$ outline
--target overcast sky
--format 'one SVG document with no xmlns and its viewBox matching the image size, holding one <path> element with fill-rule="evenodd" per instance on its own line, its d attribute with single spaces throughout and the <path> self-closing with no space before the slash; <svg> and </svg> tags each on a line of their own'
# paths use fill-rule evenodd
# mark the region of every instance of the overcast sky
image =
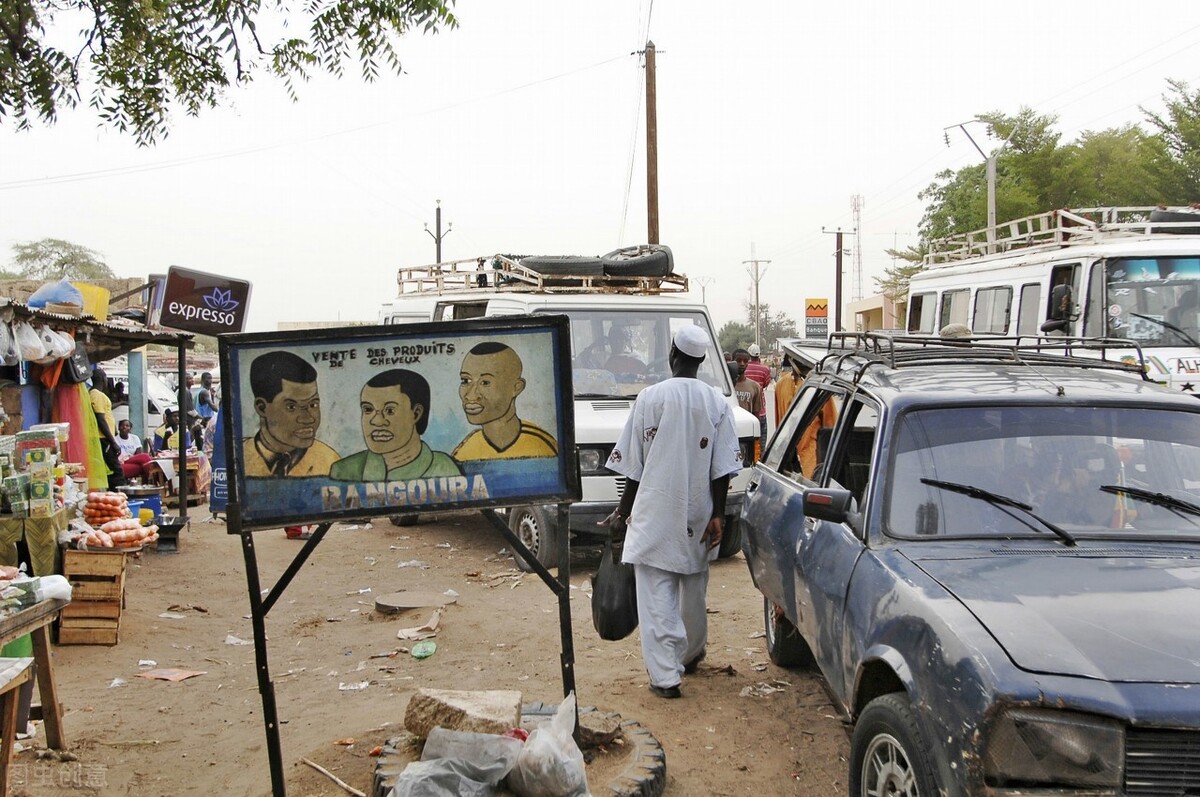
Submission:
<svg viewBox="0 0 1200 797">
<path fill-rule="evenodd" d="M 743 317 L 752 286 L 744 260 L 769 260 L 760 285 L 763 300 L 801 320 L 804 298 L 834 296 L 833 238 L 821 229 L 853 228 L 852 195 L 861 195 L 862 293 L 889 262 L 884 248 L 913 243 L 923 206 L 916 194 L 941 170 L 979 162 L 979 154 L 960 131 L 942 129 L 992 110 L 1015 112 L 1022 104 L 1059 117 L 1065 141 L 1082 132 L 1142 121 L 1139 106 L 1160 110 L 1168 77 L 1200 84 L 1200 2 L 1145 7 L 1107 0 L 1079 4 L 973 2 L 719 3 L 696 0 L 559 0 L 458 0 L 459 29 L 400 42 L 404 73 L 364 85 L 352 68 L 345 79 L 320 78 L 300 87 L 298 104 L 269 75 L 227 94 L 223 107 L 173 119 L 171 136 L 150 149 L 102 127 L 86 106 L 63 113 L 56 125 L 19 133 L 0 125 L 0 263 L 7 263 L 14 243 L 56 236 L 98 250 L 119 276 L 144 276 L 177 265 L 251 280 L 250 330 L 269 330 L 282 321 L 375 320 L 381 301 L 395 295 L 397 267 L 434 262 L 435 201 L 442 201 L 445 260 L 492 254 L 598 254 L 646 240 L 643 71 L 639 55 L 648 36 L 657 45 L 660 235 L 700 299 L 702 289 L 717 324 Z M 857 294 L 852 256 L 846 257 L 845 298 Z M 967 127 L 986 151 L 996 146 L 975 123 Z"/>
</svg>

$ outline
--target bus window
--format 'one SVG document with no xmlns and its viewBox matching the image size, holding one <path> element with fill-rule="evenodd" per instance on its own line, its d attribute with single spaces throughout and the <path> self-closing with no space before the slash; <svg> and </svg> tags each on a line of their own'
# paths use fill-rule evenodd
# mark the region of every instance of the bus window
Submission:
<svg viewBox="0 0 1200 797">
<path fill-rule="evenodd" d="M 969 297 L 970 293 L 969 288 L 944 292 L 941 297 L 940 319 L 938 325 L 939 329 L 953 323 L 968 324 Z"/>
<path fill-rule="evenodd" d="M 1056 333 L 1069 336 L 1074 334 L 1074 321 L 1078 318 L 1079 276 L 1080 268 L 1079 264 L 1067 264 L 1052 267 L 1050 281 L 1051 287 L 1046 316 L 1047 320 L 1041 330 L 1048 333 Z"/>
<path fill-rule="evenodd" d="M 1012 287 L 1004 287 L 982 288 L 976 291 L 972 327 L 972 332 L 979 334 L 1008 334 L 1012 295 Z"/>
<path fill-rule="evenodd" d="M 934 333 L 934 326 L 936 302 L 936 295 L 932 293 L 913 294 L 909 299 L 907 331 L 911 333 L 930 334 Z"/>
<path fill-rule="evenodd" d="M 1041 285 L 1037 283 L 1029 283 L 1021 287 L 1019 311 L 1016 334 L 1021 335 L 1037 335 L 1039 323 L 1039 314 L 1041 303 Z"/>
<path fill-rule="evenodd" d="M 1085 311 L 1083 335 L 1091 337 L 1103 337 L 1108 334 L 1105 326 L 1106 310 L 1104 274 L 1105 269 L 1103 262 L 1097 261 L 1091 267 L 1089 271 L 1087 300 Z"/>
</svg>

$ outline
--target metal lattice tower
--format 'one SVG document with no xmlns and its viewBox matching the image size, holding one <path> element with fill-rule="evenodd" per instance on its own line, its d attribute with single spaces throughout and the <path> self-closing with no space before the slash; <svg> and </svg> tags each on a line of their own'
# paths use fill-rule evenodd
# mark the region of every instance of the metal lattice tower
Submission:
<svg viewBox="0 0 1200 797">
<path fill-rule="evenodd" d="M 862 233 L 861 213 L 863 205 L 862 195 L 852 195 L 853 225 L 855 232 L 853 259 L 853 292 L 852 301 L 860 301 L 863 297 L 863 270 L 861 241 Z"/>
</svg>

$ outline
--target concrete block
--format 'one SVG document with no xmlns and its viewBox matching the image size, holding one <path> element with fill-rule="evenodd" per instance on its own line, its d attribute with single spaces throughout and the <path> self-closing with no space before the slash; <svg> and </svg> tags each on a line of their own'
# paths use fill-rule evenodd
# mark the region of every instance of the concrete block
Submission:
<svg viewBox="0 0 1200 797">
<path fill-rule="evenodd" d="M 435 726 L 452 730 L 499 734 L 520 725 L 522 697 L 519 691 L 498 690 L 468 691 L 422 689 L 409 700 L 405 715 L 405 729 L 424 739 Z"/>
</svg>

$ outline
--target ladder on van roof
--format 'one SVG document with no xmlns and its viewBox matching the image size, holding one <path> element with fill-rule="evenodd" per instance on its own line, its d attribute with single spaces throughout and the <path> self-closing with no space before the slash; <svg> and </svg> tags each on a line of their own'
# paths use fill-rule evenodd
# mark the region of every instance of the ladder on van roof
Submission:
<svg viewBox="0 0 1200 797">
<path fill-rule="evenodd" d="M 1016 250 L 1052 249 L 1072 245 L 1096 243 L 1123 238 L 1186 233 L 1192 233 L 1200 222 L 1200 213 L 1188 213 L 1195 209 L 1142 206 L 1058 209 L 931 241 L 923 262 L 926 267 L 959 262 L 991 255 L 1004 255 Z M 1196 220 L 1151 221 L 1151 214 L 1156 211 L 1167 211 L 1177 216 L 1196 215 Z"/>
<path fill-rule="evenodd" d="M 542 272 L 523 265 L 519 256 L 497 254 L 488 256 L 425 265 L 399 268 L 397 279 L 400 297 L 431 294 L 495 292 L 539 293 L 597 293 L 646 295 L 669 293 L 685 293 L 688 289 L 688 278 L 680 273 L 657 277 L 586 275 Z"/>
</svg>

